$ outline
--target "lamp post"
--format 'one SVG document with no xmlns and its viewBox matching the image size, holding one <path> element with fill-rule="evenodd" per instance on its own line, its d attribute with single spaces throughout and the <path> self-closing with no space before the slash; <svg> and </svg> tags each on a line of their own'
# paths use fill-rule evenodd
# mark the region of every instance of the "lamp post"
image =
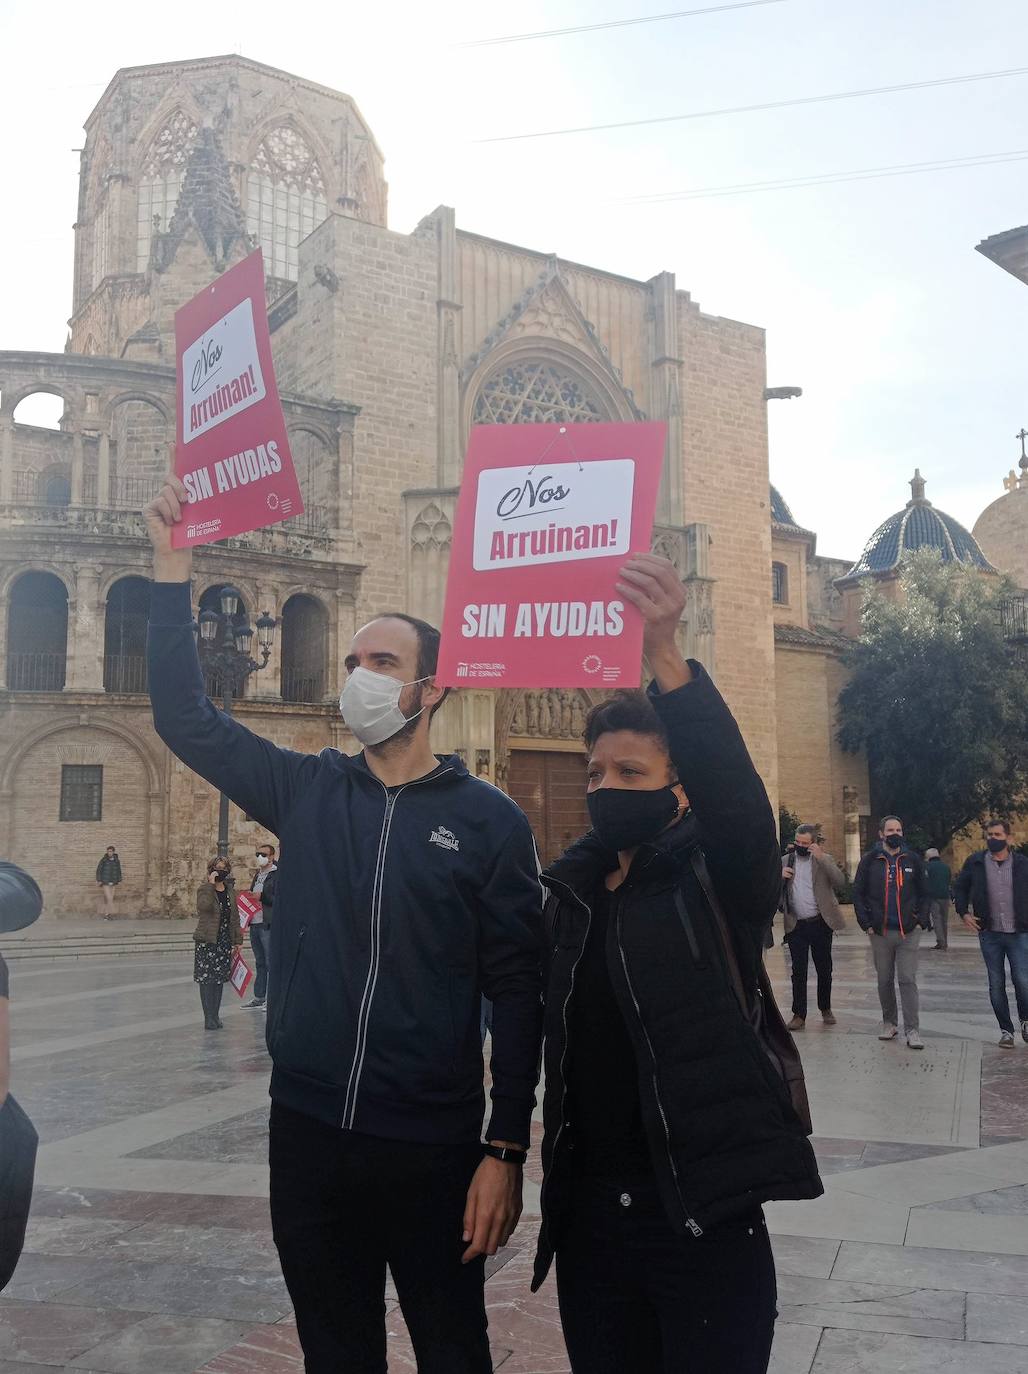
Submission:
<svg viewBox="0 0 1028 1374">
<path fill-rule="evenodd" d="M 205 672 L 218 677 L 222 691 L 222 710 L 231 716 L 233 699 L 241 695 L 247 679 L 267 665 L 273 644 L 277 620 L 266 611 L 257 619 L 256 630 L 260 661 L 250 656 L 255 629 L 247 622 L 235 624 L 241 598 L 239 590 L 229 584 L 221 588 L 219 596 L 220 612 L 203 610 L 192 626 L 197 635 L 201 664 Z M 219 857 L 228 857 L 228 799 L 223 791 L 220 795 L 217 852 Z"/>
</svg>

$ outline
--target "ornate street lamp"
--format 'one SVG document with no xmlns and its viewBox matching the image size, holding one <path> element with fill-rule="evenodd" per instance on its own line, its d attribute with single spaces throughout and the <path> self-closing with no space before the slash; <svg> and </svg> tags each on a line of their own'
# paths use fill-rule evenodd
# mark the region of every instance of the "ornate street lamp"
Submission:
<svg viewBox="0 0 1028 1374">
<path fill-rule="evenodd" d="M 278 621 L 265 610 L 258 619 L 256 629 L 260 659 L 251 657 L 254 629 L 245 618 L 241 623 L 235 623 L 242 599 L 239 590 L 232 585 L 221 587 L 218 600 L 222 611 L 204 610 L 192 624 L 197 638 L 201 664 L 206 675 L 221 683 L 222 710 L 231 716 L 233 699 L 241 695 L 247 679 L 268 664 Z M 223 792 L 220 796 L 217 850 L 219 857 L 228 857 L 228 798 Z"/>
</svg>

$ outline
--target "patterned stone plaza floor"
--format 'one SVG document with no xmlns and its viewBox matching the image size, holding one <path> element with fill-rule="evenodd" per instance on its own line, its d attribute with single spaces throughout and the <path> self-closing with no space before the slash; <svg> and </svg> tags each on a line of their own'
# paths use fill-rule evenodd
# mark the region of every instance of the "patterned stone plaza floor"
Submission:
<svg viewBox="0 0 1028 1374">
<path fill-rule="evenodd" d="M 37 1190 L 25 1257 L 0 1302 L 0 1374 L 39 1374 L 59 1368 L 105 1374 L 287 1374 L 303 1366 L 269 1231 L 265 1164 L 268 1068 L 261 1015 L 242 1010 L 229 990 L 222 1034 L 203 1033 L 188 953 L 67 960 L 18 959 L 13 966 L 14 1087 L 42 1134 Z M 826 1197 L 813 1203 L 775 1205 L 767 1209 L 779 1267 L 780 1315 L 772 1368 L 775 1374 L 1019 1374 L 1028 1369 L 1028 1045 L 1001 1052 L 976 942 L 960 934 L 947 954 L 926 950 L 921 961 L 923 1055 L 875 1039 L 879 1019 L 867 944 L 853 934 L 837 944 L 836 1029 L 827 1031 L 813 1017 L 800 1039 L 808 1070 Z M 491 1263 L 487 1289 L 495 1366 L 506 1374 L 566 1374 L 552 1281 L 534 1298 L 527 1289 L 539 1197 L 536 1153 L 526 1187 L 526 1216 L 510 1247 Z M 390 1371 L 414 1370 L 401 1316 L 390 1301 Z M 768 958 L 784 1003 L 785 963 L 778 947 Z"/>
</svg>

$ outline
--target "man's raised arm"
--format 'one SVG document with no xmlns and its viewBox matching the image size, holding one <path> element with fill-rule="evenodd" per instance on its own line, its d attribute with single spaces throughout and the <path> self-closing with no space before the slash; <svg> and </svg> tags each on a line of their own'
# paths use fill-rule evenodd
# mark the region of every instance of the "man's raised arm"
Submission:
<svg viewBox="0 0 1028 1374">
<path fill-rule="evenodd" d="M 155 557 L 147 644 L 149 689 L 155 730 L 173 753 L 202 778 L 223 791 L 236 805 L 278 835 L 305 774 L 318 766 L 316 757 L 285 750 L 261 738 L 214 706 L 207 697 L 193 632 L 190 593 L 192 550 L 171 548 L 171 530 L 181 519 L 187 496 L 183 484 L 171 474 L 159 494 L 143 511 Z"/>
</svg>

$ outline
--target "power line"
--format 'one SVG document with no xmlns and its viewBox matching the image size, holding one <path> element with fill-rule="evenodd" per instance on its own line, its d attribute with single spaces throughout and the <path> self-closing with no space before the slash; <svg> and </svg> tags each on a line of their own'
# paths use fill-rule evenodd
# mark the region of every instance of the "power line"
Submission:
<svg viewBox="0 0 1028 1374">
<path fill-rule="evenodd" d="M 618 198 L 614 203 L 644 206 L 688 200 L 796 189 L 864 180 L 910 175 L 941 170 L 956 170 L 966 167 L 997 165 L 1028 159 L 1028 149 L 903 164 L 894 164 L 849 171 L 766 181 L 697 188 L 693 190 Z"/>
<path fill-rule="evenodd" d="M 704 15 L 786 2 L 786 0 L 738 0 L 738 2 L 683 11 L 548 30 L 493 37 L 456 43 L 453 47 L 463 49 L 513 43 L 538 39 L 556 37 Z"/>
<path fill-rule="evenodd" d="M 717 108 L 675 115 L 491 137 L 473 140 L 477 143 L 490 143 L 525 140 L 574 134 L 637 127 L 729 115 L 750 113 L 885 94 L 1028 75 L 1027 67 L 904 83 L 895 85 L 858 89 L 756 104 Z"/>
</svg>

